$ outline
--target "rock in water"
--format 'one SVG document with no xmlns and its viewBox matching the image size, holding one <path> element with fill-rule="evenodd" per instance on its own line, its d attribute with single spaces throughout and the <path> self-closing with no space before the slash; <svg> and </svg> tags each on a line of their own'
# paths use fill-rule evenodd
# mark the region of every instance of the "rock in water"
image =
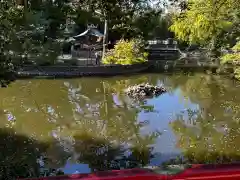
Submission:
<svg viewBox="0 0 240 180">
<path fill-rule="evenodd" d="M 135 99 L 143 99 L 148 97 L 152 97 L 161 95 L 161 94 L 166 92 L 166 89 L 164 87 L 154 86 L 147 83 L 148 84 L 141 84 L 128 87 L 125 91 L 126 94 L 131 97 Z"/>
</svg>

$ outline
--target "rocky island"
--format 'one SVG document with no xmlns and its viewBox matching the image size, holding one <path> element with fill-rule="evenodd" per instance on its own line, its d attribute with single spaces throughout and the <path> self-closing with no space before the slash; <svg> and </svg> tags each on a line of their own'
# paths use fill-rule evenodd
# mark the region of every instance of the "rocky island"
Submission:
<svg viewBox="0 0 240 180">
<path fill-rule="evenodd" d="M 160 95 L 166 92 L 166 89 L 164 87 L 151 85 L 147 83 L 145 84 L 140 84 L 131 86 L 126 89 L 125 88 L 125 93 L 130 97 L 136 99 L 142 99 L 150 97 L 155 97 Z"/>
</svg>

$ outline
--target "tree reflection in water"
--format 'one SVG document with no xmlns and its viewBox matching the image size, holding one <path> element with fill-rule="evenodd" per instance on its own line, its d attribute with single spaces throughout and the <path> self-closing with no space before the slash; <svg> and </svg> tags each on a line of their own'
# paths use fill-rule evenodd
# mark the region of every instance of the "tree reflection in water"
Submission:
<svg viewBox="0 0 240 180">
<path fill-rule="evenodd" d="M 101 170 L 127 168 L 141 166 L 148 164 L 152 155 L 152 146 L 161 133 L 155 131 L 144 136 L 140 132 L 145 125 L 137 120 L 138 113 L 142 111 L 152 111 L 154 108 L 143 103 L 134 105 L 131 100 L 107 87 L 114 87 L 116 82 L 93 80 L 89 84 L 89 79 L 85 80 L 69 80 L 65 81 L 53 80 L 44 80 L 22 81 L 16 82 L 8 89 L 1 89 L 0 96 L 3 100 L 2 108 L 5 109 L 2 115 L 11 114 L 12 120 L 6 119 L 2 116 L 0 123 L 1 127 L 10 127 L 15 131 L 11 136 L 18 138 L 32 139 L 31 143 L 24 144 L 25 139 L 19 146 L 26 149 L 18 155 L 12 151 L 8 151 L 16 162 L 15 164 L 11 165 L 12 171 L 17 171 L 12 176 L 14 177 L 19 176 L 24 177 L 39 176 L 39 166 L 36 162 L 39 157 L 43 155 L 45 162 L 45 166 L 50 169 L 63 167 L 69 159 L 75 163 L 81 163 L 88 164 L 92 170 Z M 14 142 L 8 141 L 6 138 L 1 141 L 4 144 L 14 146 L 19 144 Z M 3 165 L 10 168 L 10 165 L 3 155 L 0 160 L 3 160 Z M 28 164 L 27 168 L 23 168 L 22 164 Z M 34 168 L 30 175 L 28 170 Z M 136 83 L 134 79 L 130 83 Z M 18 166 L 22 172 L 18 172 Z"/>
<path fill-rule="evenodd" d="M 0 179 L 9 180 L 13 180 L 17 178 L 34 177 L 38 177 L 48 175 L 54 171 L 57 174 L 62 174 L 61 172 L 49 168 L 45 169 L 43 163 L 47 161 L 52 161 L 46 156 L 43 154 L 47 155 L 46 153 L 49 147 L 49 143 L 38 142 L 32 138 L 29 138 L 23 135 L 18 135 L 11 129 L 0 129 L 0 144 L 1 142 L 0 149 Z M 45 157 L 42 163 L 38 162 L 40 157 Z"/>
<path fill-rule="evenodd" d="M 66 162 L 66 154 L 62 151 L 61 157 L 60 157 L 54 153 L 59 154 L 58 142 L 40 142 L 22 135 L 18 135 L 10 129 L 0 129 L 0 136 L 1 144 L 0 148 L 1 152 L 0 157 L 0 179 L 13 180 L 17 178 L 38 177 L 64 174 L 61 171 L 56 169 L 56 164 L 61 168 Z M 130 156 L 128 155 L 124 156 L 124 152 L 128 149 L 122 146 L 117 146 L 113 143 L 108 142 L 106 139 L 99 139 L 90 135 L 85 134 L 74 137 L 75 141 L 74 150 L 80 155 L 78 159 L 80 163 L 87 163 L 93 171 L 99 171 L 111 169 L 130 168 L 143 165 L 149 161 L 149 154 L 151 154 L 151 150 L 147 148 L 144 152 L 141 150 L 134 151 Z M 50 168 L 53 162 L 55 162 L 54 166 L 55 168 Z M 142 161 L 145 156 L 145 162 Z M 54 161 L 61 161 L 57 163 Z"/>
<path fill-rule="evenodd" d="M 235 87 L 240 85 L 237 82 L 215 76 L 199 74 L 189 75 L 188 79 L 180 76 L 173 76 L 167 81 L 175 87 L 180 87 L 181 91 L 185 97 L 189 98 L 193 102 L 199 104 L 199 110 L 197 111 L 187 110 L 188 118 L 187 120 L 180 115 L 171 125 L 178 138 L 178 145 L 183 151 L 186 159 L 193 163 L 217 163 L 239 161 L 240 159 L 240 128 L 239 119 L 240 111 L 239 104 L 240 106 L 239 90 Z"/>
<path fill-rule="evenodd" d="M 80 154 L 79 161 L 88 164 L 92 170 L 102 170 L 138 167 L 148 164 L 152 156 L 152 146 L 161 133 L 157 132 L 153 132 L 147 135 L 140 135 L 140 131 L 144 124 L 137 121 L 138 112 L 145 110 L 151 111 L 154 107 L 149 107 L 143 103 L 138 105 L 130 103 L 130 100 L 123 96 L 122 92 L 123 88 L 118 87 L 125 87 L 125 82 L 115 82 L 114 84 L 110 84 L 106 81 L 99 83 L 98 93 L 101 92 L 100 96 L 95 92 L 95 97 L 99 100 L 94 103 L 95 98 L 91 98 L 72 99 L 77 109 L 82 108 L 76 114 L 83 114 L 84 119 L 80 116 L 74 116 L 78 117 L 76 129 L 75 133 L 72 131 L 75 142 L 75 151 Z M 76 94 L 84 92 L 84 88 L 81 92 L 77 92 L 71 97 L 81 97 Z M 113 93 L 117 96 L 118 106 L 113 98 Z M 114 87 L 118 86 L 117 91 Z M 87 97 L 86 93 L 83 97 Z M 128 84 L 133 83 L 128 81 Z"/>
<path fill-rule="evenodd" d="M 184 116 L 180 116 L 170 124 L 178 139 L 178 145 L 189 162 L 200 163 L 218 162 L 240 160 L 239 118 L 240 114 L 240 103 L 238 83 L 222 77 L 212 75 L 194 74 L 188 75 L 176 74 L 167 76 L 163 75 L 140 76 L 128 78 L 100 79 L 87 78 L 71 80 L 42 80 L 20 81 L 13 83 L 9 88 L 1 89 L 0 97 L 1 101 L 0 126 L 3 130 L 6 126 L 14 130 L 16 136 L 31 137 L 36 147 L 43 142 L 45 149 L 38 147 L 39 153 L 30 148 L 28 152 L 33 152 L 32 161 L 27 159 L 34 168 L 35 159 L 42 154 L 46 157 L 45 165 L 49 168 L 56 168 L 63 167 L 68 159 L 76 163 L 84 163 L 89 165 L 92 170 L 118 169 L 124 167 L 144 166 L 149 163 L 154 151 L 153 146 L 160 134 L 157 130 L 160 126 L 143 135 L 141 130 L 149 124 L 138 121 L 139 112 L 155 113 L 155 108 L 144 102 L 134 102 L 122 93 L 125 87 L 139 83 L 148 82 L 155 84 L 161 82 L 175 93 L 176 89 L 179 94 L 177 96 L 182 99 L 186 98 L 198 105 L 199 109 L 194 111 L 190 109 L 184 112 Z M 16 145 L 5 138 L 0 142 L 6 145 Z M 16 155 L 15 161 L 24 162 L 20 157 Z M 2 155 L 3 164 L 7 164 L 8 160 Z M 14 157 L 15 151 L 10 151 Z M 158 106 L 165 106 L 164 102 Z M 23 148 L 29 144 L 23 144 Z M 23 156 L 28 153 L 22 152 Z M 189 119 L 185 119 L 186 114 Z M 150 119 L 144 122 L 152 121 Z"/>
</svg>

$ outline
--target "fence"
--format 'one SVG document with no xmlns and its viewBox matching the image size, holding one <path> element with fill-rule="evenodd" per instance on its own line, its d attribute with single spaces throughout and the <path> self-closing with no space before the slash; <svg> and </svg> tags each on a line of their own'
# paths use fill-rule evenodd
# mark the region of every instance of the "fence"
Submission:
<svg viewBox="0 0 240 180">
<path fill-rule="evenodd" d="M 177 41 L 175 41 L 170 39 L 168 40 L 149 40 L 148 42 L 150 50 L 151 49 L 159 48 L 160 49 L 172 49 L 176 50 L 178 49 L 178 45 Z"/>
</svg>

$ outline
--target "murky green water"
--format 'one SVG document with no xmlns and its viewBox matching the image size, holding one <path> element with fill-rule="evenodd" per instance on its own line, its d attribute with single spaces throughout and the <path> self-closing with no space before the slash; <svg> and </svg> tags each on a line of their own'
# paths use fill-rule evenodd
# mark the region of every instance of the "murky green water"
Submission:
<svg viewBox="0 0 240 180">
<path fill-rule="evenodd" d="M 240 160 L 240 104 L 239 83 L 233 81 L 223 77 L 200 74 L 185 75 L 181 74 L 172 75 L 147 74 L 139 76 L 108 78 L 90 78 L 55 80 L 24 80 L 13 83 L 7 88 L 0 89 L 0 138 L 1 142 L 0 165 L 0 179 L 12 179 L 17 176 L 25 177 L 30 176 L 40 176 L 52 168 L 56 169 L 60 168 L 66 174 L 89 172 L 95 170 L 115 169 L 149 165 L 158 165 L 180 155 L 191 162 L 202 163 Z M 122 90 L 129 85 L 137 84 L 142 82 L 148 82 L 155 85 L 162 84 L 167 88 L 168 92 L 156 98 L 148 99 L 144 102 L 134 102 L 123 94 Z"/>
</svg>

